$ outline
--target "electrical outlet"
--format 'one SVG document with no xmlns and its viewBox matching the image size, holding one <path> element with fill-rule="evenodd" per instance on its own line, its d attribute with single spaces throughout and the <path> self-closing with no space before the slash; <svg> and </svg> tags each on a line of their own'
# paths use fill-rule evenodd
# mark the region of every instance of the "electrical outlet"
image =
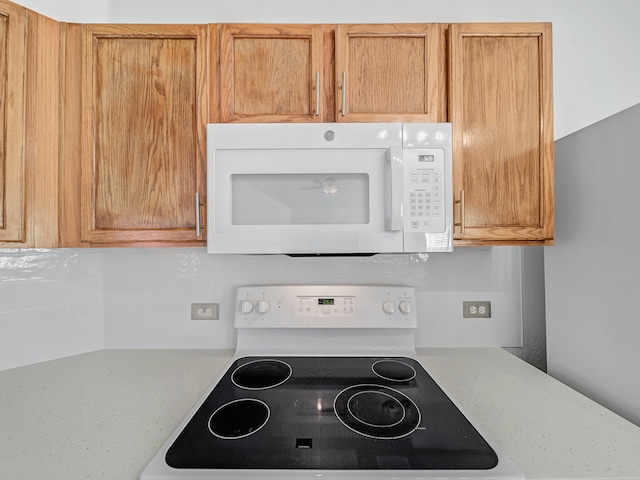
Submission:
<svg viewBox="0 0 640 480">
<path fill-rule="evenodd" d="M 191 303 L 191 320 L 219 320 L 219 303 Z"/>
<path fill-rule="evenodd" d="M 491 318 L 491 301 L 463 301 L 463 318 Z"/>
</svg>

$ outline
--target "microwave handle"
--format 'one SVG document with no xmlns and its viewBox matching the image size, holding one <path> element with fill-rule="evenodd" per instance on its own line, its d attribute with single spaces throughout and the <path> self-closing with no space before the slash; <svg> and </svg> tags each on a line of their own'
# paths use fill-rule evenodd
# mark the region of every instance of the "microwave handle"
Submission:
<svg viewBox="0 0 640 480">
<path fill-rule="evenodd" d="M 391 213 L 387 229 L 391 231 L 401 231 L 403 228 L 403 185 L 404 181 L 403 176 L 403 164 L 402 149 L 392 145 L 388 150 L 388 161 L 390 164 L 390 182 L 391 186 L 390 197 L 390 209 Z"/>
<path fill-rule="evenodd" d="M 199 192 L 195 192 L 196 213 L 196 228 L 195 226 L 196 232 L 196 237 L 200 237 L 202 233 L 202 230 L 200 220 L 200 209 L 201 207 L 200 196 Z"/>
</svg>

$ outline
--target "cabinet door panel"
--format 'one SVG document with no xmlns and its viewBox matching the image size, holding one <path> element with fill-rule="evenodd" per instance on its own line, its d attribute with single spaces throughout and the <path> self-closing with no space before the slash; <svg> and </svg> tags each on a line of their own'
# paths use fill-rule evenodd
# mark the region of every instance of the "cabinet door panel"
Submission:
<svg viewBox="0 0 640 480">
<path fill-rule="evenodd" d="M 26 10 L 14 4 L 2 2 L 0 6 L 0 241 L 20 242 L 24 240 L 24 214 L 25 210 L 24 201 L 25 182 L 24 169 L 24 151 L 23 147 L 25 122 L 25 94 L 26 48 L 25 42 L 26 28 Z"/>
<path fill-rule="evenodd" d="M 155 29 L 151 26 L 93 26 L 84 46 L 92 54 L 85 67 L 85 90 L 87 106 L 85 122 L 87 157 L 83 162 L 82 179 L 85 211 L 83 215 L 83 240 L 91 242 L 170 241 L 196 240 L 195 192 L 202 191 L 204 178 L 204 139 L 206 102 L 201 96 L 204 87 L 200 79 L 205 70 L 204 52 L 206 43 L 206 27 L 163 26 Z"/>
<path fill-rule="evenodd" d="M 318 25 L 244 25 L 233 24 L 221 26 L 221 118 L 222 122 L 321 121 L 321 97 L 317 89 L 321 89 L 322 55 L 322 28 Z"/>
<path fill-rule="evenodd" d="M 456 239 L 494 242 L 541 241 L 548 243 L 553 237 L 553 140 L 551 102 L 550 28 L 546 24 L 464 25 L 451 26 L 451 117 L 454 133 L 454 190 L 464 198 L 460 204 L 458 223 L 463 223 L 456 233 Z"/>
<path fill-rule="evenodd" d="M 336 30 L 336 108 L 339 121 L 444 121 L 444 112 L 440 111 L 440 96 L 445 93 L 439 89 L 439 82 L 444 65 L 442 61 L 443 53 L 440 48 L 440 32 L 438 24 L 426 24 L 416 25 L 407 24 L 403 25 L 337 25 Z"/>
</svg>

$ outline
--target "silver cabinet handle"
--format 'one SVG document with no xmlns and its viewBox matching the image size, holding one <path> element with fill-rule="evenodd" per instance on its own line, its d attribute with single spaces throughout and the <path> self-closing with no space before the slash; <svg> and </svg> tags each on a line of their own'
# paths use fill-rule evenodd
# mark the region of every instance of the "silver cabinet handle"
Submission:
<svg viewBox="0 0 640 480">
<path fill-rule="evenodd" d="M 315 115 L 318 116 L 320 115 L 320 71 L 316 72 L 315 81 Z"/>
<path fill-rule="evenodd" d="M 458 226 L 460 228 L 459 233 L 464 235 L 465 231 L 465 199 L 464 190 L 461 190 L 459 200 L 457 200 L 453 203 L 459 204 L 460 211 L 459 222 L 454 224 L 454 226 Z"/>
<path fill-rule="evenodd" d="M 196 208 L 196 237 L 200 237 L 201 235 L 200 209 L 201 206 L 200 201 L 200 197 L 199 192 L 195 192 Z"/>
<path fill-rule="evenodd" d="M 342 86 L 341 91 L 342 89 L 341 100 L 341 115 L 344 116 L 346 115 L 346 72 L 342 72 Z"/>
</svg>

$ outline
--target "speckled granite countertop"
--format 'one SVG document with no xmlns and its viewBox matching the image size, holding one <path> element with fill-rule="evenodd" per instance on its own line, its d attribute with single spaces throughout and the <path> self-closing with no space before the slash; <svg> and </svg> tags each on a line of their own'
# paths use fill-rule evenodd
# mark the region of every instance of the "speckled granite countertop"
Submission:
<svg viewBox="0 0 640 480">
<path fill-rule="evenodd" d="M 229 361 L 233 351 L 177 350 L 104 350 L 0 372 L 0 480 L 67 480 L 84 479 L 135 480 L 142 469 Z M 420 360 L 428 371 L 487 435 L 507 453 L 529 479 L 640 479 L 640 428 L 616 415 L 501 349 L 427 349 L 418 351 Z"/>
</svg>

